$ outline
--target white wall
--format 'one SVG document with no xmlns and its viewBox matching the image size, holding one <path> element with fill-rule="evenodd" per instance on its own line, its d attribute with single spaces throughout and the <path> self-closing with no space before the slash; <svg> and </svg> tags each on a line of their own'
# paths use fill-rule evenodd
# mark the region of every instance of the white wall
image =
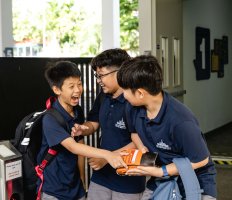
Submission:
<svg viewBox="0 0 232 200">
<path fill-rule="evenodd" d="M 183 63 L 184 85 L 184 89 L 186 89 L 187 93 L 184 97 L 184 103 L 194 112 L 198 119 L 203 132 L 207 132 L 226 124 L 232 121 L 232 0 L 183 0 Z M 216 38 L 221 39 L 223 35 L 227 35 L 229 39 L 229 63 L 224 66 L 224 78 L 217 78 L 217 73 L 211 73 L 210 79 L 206 80 L 197 81 L 193 61 L 195 58 L 195 27 L 197 26 L 205 27 L 210 29 L 211 50 L 213 47 L 213 40 Z"/>
</svg>

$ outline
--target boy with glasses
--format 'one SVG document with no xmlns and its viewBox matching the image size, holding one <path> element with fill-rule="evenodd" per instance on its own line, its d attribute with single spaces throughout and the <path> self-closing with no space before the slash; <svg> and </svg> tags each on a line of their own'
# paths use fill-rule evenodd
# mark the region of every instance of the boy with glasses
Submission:
<svg viewBox="0 0 232 200">
<path fill-rule="evenodd" d="M 92 69 L 96 72 L 95 74 L 98 84 L 102 87 L 102 92 L 97 96 L 92 109 L 88 114 L 88 121 L 83 124 L 89 128 L 87 129 L 80 125 L 76 124 L 75 128 L 73 128 L 73 134 L 75 135 L 78 133 L 84 135 L 89 135 L 95 132 L 100 127 L 102 131 L 100 148 L 112 151 L 121 151 L 121 150 L 135 147 L 131 140 L 131 135 L 127 127 L 125 112 L 125 109 L 128 103 L 123 96 L 122 90 L 119 86 L 117 80 L 117 72 L 123 62 L 130 59 L 130 57 L 125 50 L 119 49 L 110 49 L 101 53 L 94 58 L 91 63 Z M 140 199 L 145 188 L 145 176 L 136 177 L 122 176 L 117 175 L 115 170 L 108 164 L 106 160 L 102 159 L 91 158 L 89 161 L 90 166 L 94 169 L 88 192 L 88 200 L 140 200 Z"/>
</svg>

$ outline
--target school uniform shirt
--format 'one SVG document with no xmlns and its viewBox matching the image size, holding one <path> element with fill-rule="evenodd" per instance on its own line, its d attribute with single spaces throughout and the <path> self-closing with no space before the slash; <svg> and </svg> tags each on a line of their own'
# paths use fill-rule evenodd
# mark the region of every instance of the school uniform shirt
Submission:
<svg viewBox="0 0 232 200">
<path fill-rule="evenodd" d="M 163 100 L 161 108 L 157 116 L 153 119 L 149 119 L 147 116 L 145 107 L 136 107 L 128 106 L 126 111 L 128 115 L 127 121 L 130 132 L 137 132 L 144 145 L 148 148 L 150 152 L 158 152 L 158 161 L 160 165 L 166 165 L 172 162 L 173 158 L 180 157 L 188 157 L 192 163 L 200 162 L 210 155 L 207 146 L 200 129 L 197 120 L 189 109 L 184 105 L 167 93 L 163 91 Z M 212 160 L 210 159 L 209 163 L 203 167 L 195 170 L 201 187 L 204 191 L 203 193 L 211 196 L 216 197 L 216 180 L 215 182 L 216 171 Z M 147 187 L 151 190 L 155 190 L 154 177 L 153 177 L 147 182 Z M 182 183 L 179 180 L 179 186 L 184 196 L 184 191 Z"/>
<path fill-rule="evenodd" d="M 42 189 L 42 192 L 44 192 L 55 197 L 60 200 L 76 200 L 84 196 L 85 192 L 82 183 L 80 179 L 79 170 L 77 164 L 77 155 L 73 154 L 60 145 L 58 153 L 48 166 L 44 169 L 44 181 Z M 43 133 L 42 144 L 41 149 L 37 157 L 37 162 L 41 163 L 49 147 L 52 147 L 58 145 L 67 138 L 71 137 L 69 132 L 63 127 L 58 122 L 52 115 L 46 114 L 43 118 Z M 57 100 L 53 105 L 53 108 L 60 112 L 64 119 L 68 124 L 71 129 L 75 123 L 83 123 L 84 119 L 79 117 L 84 115 L 77 113 L 77 110 L 74 110 L 75 116 L 74 118 L 67 113 Z M 40 183 L 38 181 L 38 186 Z"/>
<path fill-rule="evenodd" d="M 92 109 L 88 115 L 88 121 L 99 122 L 101 129 L 101 141 L 100 148 L 112 151 L 119 149 L 125 146 L 131 142 L 131 135 L 127 128 L 125 112 L 125 108 L 128 103 L 124 98 L 123 94 L 114 99 L 113 99 L 111 95 L 107 95 L 101 92 L 97 97 L 95 101 Z M 111 190 L 122 193 L 140 193 L 144 191 L 145 187 L 145 177 L 138 177 L 120 176 L 116 174 L 116 170 L 108 164 L 101 169 L 93 172 L 91 179 L 93 182 L 103 186 Z"/>
</svg>

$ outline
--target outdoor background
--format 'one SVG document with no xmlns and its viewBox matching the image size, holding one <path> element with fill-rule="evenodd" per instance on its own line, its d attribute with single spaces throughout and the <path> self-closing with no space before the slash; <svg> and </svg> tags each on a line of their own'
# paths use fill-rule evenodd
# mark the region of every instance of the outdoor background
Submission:
<svg viewBox="0 0 232 200">
<path fill-rule="evenodd" d="M 51 57 L 92 57 L 101 52 L 102 48 L 101 41 L 101 19 L 102 10 L 101 0 L 18 0 L 12 0 L 13 8 L 13 36 L 15 41 L 14 52 L 14 57 L 28 56 Z M 120 42 L 121 48 L 126 49 L 131 55 L 138 55 L 139 32 L 138 34 L 138 0 L 120 0 Z"/>
</svg>

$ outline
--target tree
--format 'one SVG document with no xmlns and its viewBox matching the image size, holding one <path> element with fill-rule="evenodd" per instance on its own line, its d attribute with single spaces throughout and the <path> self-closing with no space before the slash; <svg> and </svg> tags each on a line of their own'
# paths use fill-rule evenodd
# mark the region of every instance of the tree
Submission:
<svg viewBox="0 0 232 200">
<path fill-rule="evenodd" d="M 120 34 L 121 46 L 122 48 L 127 50 L 132 54 L 138 54 L 139 41 L 138 22 L 138 0 L 120 0 Z"/>
<path fill-rule="evenodd" d="M 100 52 L 101 45 L 101 24 L 95 20 L 97 14 L 88 12 L 80 6 L 80 1 L 74 0 L 68 0 L 64 1 L 58 0 L 39 0 L 35 1 L 25 0 L 13 0 L 13 34 L 16 41 L 30 40 L 37 41 L 37 43 L 41 43 L 45 47 L 49 42 L 56 41 L 62 53 L 68 52 L 72 56 L 93 56 Z M 128 50 L 131 55 L 135 55 L 138 54 L 138 0 L 120 0 L 120 26 L 121 31 L 120 35 L 121 45 L 122 48 Z M 24 6 L 30 4 L 33 6 L 31 7 Z M 32 5 L 36 3 L 37 1 L 37 5 Z"/>
</svg>

